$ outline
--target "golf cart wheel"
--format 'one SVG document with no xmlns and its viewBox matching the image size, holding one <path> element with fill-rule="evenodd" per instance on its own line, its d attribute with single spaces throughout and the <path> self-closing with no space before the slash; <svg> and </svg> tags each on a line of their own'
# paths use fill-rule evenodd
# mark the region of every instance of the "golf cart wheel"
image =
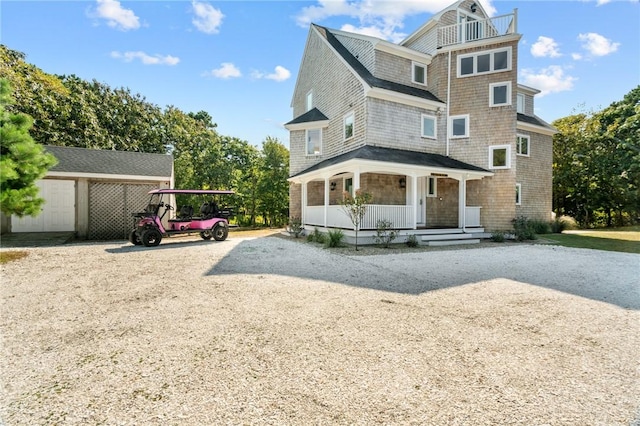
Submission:
<svg viewBox="0 0 640 426">
<path fill-rule="evenodd" d="M 137 245 L 142 245 L 142 241 L 141 240 L 137 234 L 136 230 L 134 230 L 130 233 L 129 238 L 129 240 L 132 244 Z"/>
<path fill-rule="evenodd" d="M 224 224 L 218 223 L 213 229 L 213 236 L 216 241 L 225 241 L 228 235 L 228 227 Z"/>
<path fill-rule="evenodd" d="M 212 232 L 209 230 L 205 230 L 207 231 L 200 232 L 200 235 L 203 240 L 210 240 L 213 236 Z"/>
<path fill-rule="evenodd" d="M 162 239 L 162 235 L 159 230 L 155 229 L 150 229 L 143 231 L 141 239 L 143 244 L 147 247 L 158 246 Z"/>
</svg>

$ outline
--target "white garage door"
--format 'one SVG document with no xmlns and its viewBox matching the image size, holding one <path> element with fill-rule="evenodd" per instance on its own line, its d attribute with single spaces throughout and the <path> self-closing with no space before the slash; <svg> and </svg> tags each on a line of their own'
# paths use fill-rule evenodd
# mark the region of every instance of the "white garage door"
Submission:
<svg viewBox="0 0 640 426">
<path fill-rule="evenodd" d="M 11 224 L 12 232 L 58 232 L 75 231 L 75 182 L 72 180 L 51 180 L 47 179 L 38 181 L 37 185 L 40 189 L 39 196 L 45 200 L 41 214 L 36 217 L 27 216 L 22 218 L 16 216 L 12 216 Z"/>
</svg>

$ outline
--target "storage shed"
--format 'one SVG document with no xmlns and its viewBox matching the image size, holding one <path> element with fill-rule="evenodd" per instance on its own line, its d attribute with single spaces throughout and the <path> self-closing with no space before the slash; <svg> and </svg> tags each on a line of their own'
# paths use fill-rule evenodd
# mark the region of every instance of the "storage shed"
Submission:
<svg viewBox="0 0 640 426">
<path fill-rule="evenodd" d="M 173 160 L 172 155 L 88 149 L 73 147 L 45 146 L 45 150 L 58 158 L 58 164 L 49 170 L 45 177 L 36 183 L 40 189 L 40 196 L 46 200 L 41 214 L 36 217 L 20 217 L 3 218 L 3 232 L 75 232 L 76 238 L 96 240 L 126 239 L 131 230 L 132 222 L 131 213 L 144 210 L 148 200 L 148 192 L 153 189 L 164 188 L 172 188 L 174 183 Z"/>
</svg>

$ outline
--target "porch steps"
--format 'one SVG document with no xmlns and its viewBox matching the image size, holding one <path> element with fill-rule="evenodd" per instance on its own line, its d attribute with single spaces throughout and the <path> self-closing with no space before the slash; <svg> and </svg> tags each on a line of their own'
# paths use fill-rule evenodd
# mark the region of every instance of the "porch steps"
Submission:
<svg viewBox="0 0 640 426">
<path fill-rule="evenodd" d="M 421 236 L 421 240 L 423 244 L 430 246 L 461 245 L 459 244 L 476 244 L 480 242 L 480 238 L 474 238 L 474 235 L 470 233 L 464 233 L 462 229 L 449 229 L 445 230 L 434 230 Z"/>
</svg>

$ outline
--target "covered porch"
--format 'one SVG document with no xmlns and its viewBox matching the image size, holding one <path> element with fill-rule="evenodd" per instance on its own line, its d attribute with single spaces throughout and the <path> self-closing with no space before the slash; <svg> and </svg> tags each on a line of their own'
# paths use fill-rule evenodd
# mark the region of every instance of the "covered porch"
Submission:
<svg viewBox="0 0 640 426">
<path fill-rule="evenodd" d="M 483 169 L 440 155 L 377 147 L 364 146 L 351 152 L 320 163 L 290 178 L 290 183 L 299 184 L 300 215 L 301 223 L 307 227 L 353 229 L 353 224 L 340 203 L 346 193 L 353 195 L 358 188 L 372 195 L 372 203 L 368 205 L 360 229 L 375 231 L 380 220 L 390 221 L 392 229 L 413 231 L 416 235 L 435 229 L 448 229 L 466 232 L 482 232 L 481 205 L 469 204 L 467 197 L 468 182 L 477 181 L 494 174 Z"/>
</svg>

